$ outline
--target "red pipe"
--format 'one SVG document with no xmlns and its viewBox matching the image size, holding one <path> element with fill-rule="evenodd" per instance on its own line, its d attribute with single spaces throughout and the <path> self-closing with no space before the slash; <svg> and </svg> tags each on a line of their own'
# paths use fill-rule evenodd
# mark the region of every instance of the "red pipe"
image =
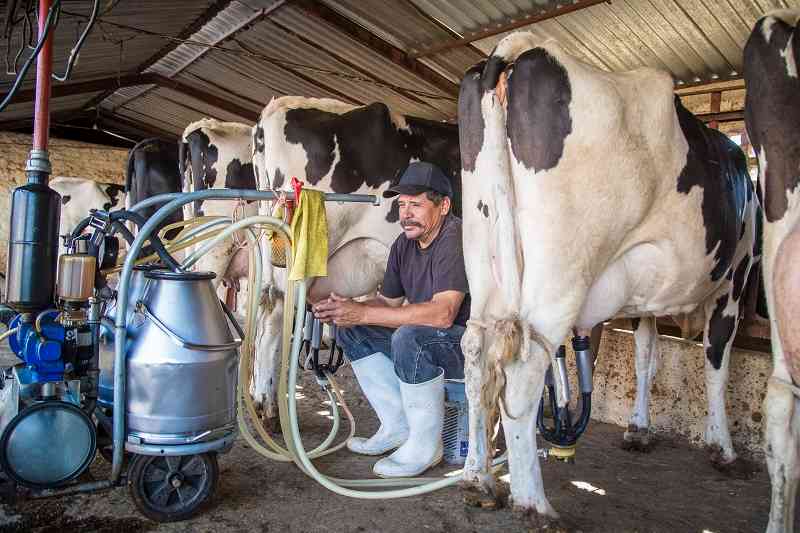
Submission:
<svg viewBox="0 0 800 533">
<path fill-rule="evenodd" d="M 37 71 L 35 93 L 35 109 L 33 143 L 33 150 L 47 150 L 48 146 L 49 128 L 50 122 L 49 105 L 51 90 L 51 78 L 53 58 L 53 31 L 48 36 L 37 59 Z M 38 27 L 38 36 L 43 34 L 47 17 L 53 0 L 39 0 Z"/>
</svg>

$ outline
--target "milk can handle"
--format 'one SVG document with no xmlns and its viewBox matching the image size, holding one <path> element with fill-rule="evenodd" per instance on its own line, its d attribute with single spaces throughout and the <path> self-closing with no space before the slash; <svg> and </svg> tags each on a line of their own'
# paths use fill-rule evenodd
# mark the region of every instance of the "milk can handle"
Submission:
<svg viewBox="0 0 800 533">
<path fill-rule="evenodd" d="M 192 350 L 205 351 L 210 352 L 231 350 L 239 347 L 242 341 L 241 338 L 234 339 L 234 341 L 227 343 L 212 345 L 193 343 L 184 339 L 176 333 L 171 330 L 167 325 L 162 322 L 152 313 L 144 302 L 140 301 L 136 305 L 137 310 L 143 313 L 149 319 L 164 333 L 180 347 Z M 230 319 L 232 318 L 226 308 L 226 316 Z M 234 323 L 238 332 L 239 328 L 234 319 Z"/>
<path fill-rule="evenodd" d="M 231 311 L 224 302 L 220 299 L 220 303 L 228 319 L 234 327 L 239 337 L 238 339 L 234 339 L 241 345 L 242 339 L 246 336 L 240 325 L 237 321 L 233 315 Z"/>
</svg>

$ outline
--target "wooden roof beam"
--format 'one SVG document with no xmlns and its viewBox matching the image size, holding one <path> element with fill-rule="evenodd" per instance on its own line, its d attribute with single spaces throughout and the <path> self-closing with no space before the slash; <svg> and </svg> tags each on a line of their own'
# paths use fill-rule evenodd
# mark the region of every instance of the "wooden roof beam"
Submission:
<svg viewBox="0 0 800 533">
<path fill-rule="evenodd" d="M 61 84 L 54 84 L 51 89 L 51 98 L 57 98 L 102 91 L 113 90 L 132 86 L 145 85 L 156 83 L 154 74 L 139 74 L 131 73 L 126 75 L 109 77 L 86 81 Z M 28 103 L 34 100 L 35 88 L 20 90 L 11 101 L 11 104 Z"/>
<path fill-rule="evenodd" d="M 77 82 L 52 86 L 51 98 L 56 98 L 117 89 L 126 87 L 142 85 L 154 85 L 171 89 L 201 101 L 212 106 L 253 121 L 258 119 L 260 112 L 239 105 L 226 99 L 206 91 L 181 82 L 155 73 L 131 74 L 118 77 L 111 77 L 82 82 Z M 26 103 L 34 100 L 34 89 L 19 91 L 13 100 L 12 104 Z"/>
</svg>

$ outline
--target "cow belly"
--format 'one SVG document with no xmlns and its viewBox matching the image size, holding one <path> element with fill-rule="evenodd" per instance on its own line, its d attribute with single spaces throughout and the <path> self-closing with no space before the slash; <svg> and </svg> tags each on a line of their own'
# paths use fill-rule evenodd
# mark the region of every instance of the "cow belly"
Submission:
<svg viewBox="0 0 800 533">
<path fill-rule="evenodd" d="M 800 322 L 796 318 L 800 308 L 800 252 L 800 228 L 796 228 L 785 238 L 779 247 L 775 258 L 773 276 L 774 302 L 777 326 L 782 346 L 785 361 L 790 370 L 794 383 L 800 383 Z"/>
<path fill-rule="evenodd" d="M 616 316 L 662 315 L 692 312 L 710 289 L 709 280 L 701 264 L 683 261 L 675 248 L 665 243 L 643 243 L 632 248 L 609 265 L 592 284 L 576 324 L 580 328 L 590 328 L 603 321 Z"/>
</svg>

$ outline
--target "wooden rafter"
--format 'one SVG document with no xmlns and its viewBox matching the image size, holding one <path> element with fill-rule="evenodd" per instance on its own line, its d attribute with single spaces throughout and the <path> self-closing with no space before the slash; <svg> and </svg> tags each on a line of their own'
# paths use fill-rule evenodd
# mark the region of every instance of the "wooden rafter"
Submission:
<svg viewBox="0 0 800 533">
<path fill-rule="evenodd" d="M 78 82 L 52 86 L 52 98 L 64 97 L 141 85 L 153 85 L 168 88 L 220 109 L 249 120 L 258 120 L 259 111 L 248 108 L 199 88 L 153 73 L 141 75 L 132 74 L 118 77 L 105 78 L 83 82 Z M 32 101 L 34 95 L 33 90 L 25 90 L 18 93 L 12 103 L 23 103 Z"/>
</svg>

